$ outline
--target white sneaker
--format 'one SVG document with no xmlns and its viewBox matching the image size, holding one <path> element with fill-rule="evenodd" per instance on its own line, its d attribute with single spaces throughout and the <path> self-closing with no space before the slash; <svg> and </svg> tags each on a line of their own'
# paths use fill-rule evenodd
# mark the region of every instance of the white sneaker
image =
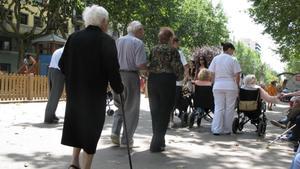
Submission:
<svg viewBox="0 0 300 169">
<path fill-rule="evenodd" d="M 120 144 L 120 147 L 123 148 L 127 148 L 127 144 Z M 129 143 L 129 148 L 131 148 L 129 149 L 134 148 L 133 143 Z"/>
<path fill-rule="evenodd" d="M 111 139 L 112 143 L 119 146 L 120 144 L 120 139 L 118 135 L 112 133 L 111 135 Z"/>
</svg>

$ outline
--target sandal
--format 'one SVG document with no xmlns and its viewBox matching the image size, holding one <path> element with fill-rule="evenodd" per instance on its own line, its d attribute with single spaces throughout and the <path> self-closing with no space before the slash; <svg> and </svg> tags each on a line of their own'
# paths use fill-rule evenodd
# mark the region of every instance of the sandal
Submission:
<svg viewBox="0 0 300 169">
<path fill-rule="evenodd" d="M 67 168 L 70 169 L 81 169 L 79 167 L 72 164 Z"/>
</svg>

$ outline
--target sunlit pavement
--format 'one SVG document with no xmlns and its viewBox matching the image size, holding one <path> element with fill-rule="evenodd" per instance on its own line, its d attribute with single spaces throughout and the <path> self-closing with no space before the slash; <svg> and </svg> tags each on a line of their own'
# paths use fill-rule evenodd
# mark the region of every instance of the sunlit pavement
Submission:
<svg viewBox="0 0 300 169">
<path fill-rule="evenodd" d="M 166 151 L 162 153 L 149 153 L 149 145 L 152 133 L 150 112 L 149 111 L 148 101 L 142 94 L 140 121 L 134 139 L 135 148 L 131 151 L 133 167 L 135 169 L 284 169 L 288 168 L 294 155 L 291 144 L 284 141 L 279 141 L 273 144 L 267 149 L 267 143 L 277 137 L 283 130 L 273 126 L 268 122 L 266 134 L 265 138 L 258 137 L 254 127 L 250 124 L 245 126 L 241 133 L 228 136 L 215 136 L 210 133 L 210 123 L 204 120 L 199 128 L 195 125 L 193 129 L 185 128 L 173 128 L 168 130 L 166 138 Z M 60 124 L 43 124 L 44 112 L 46 104 L 44 101 L 39 103 L 30 103 L 0 104 L 0 168 L 7 169 L 21 169 L 25 168 L 32 169 L 63 169 L 68 167 L 71 158 L 72 148 L 60 144 L 61 135 L 63 124 L 65 102 L 60 102 L 57 111 L 60 120 Z M 110 135 L 112 116 L 107 116 L 106 122 L 93 163 L 93 169 L 129 169 L 127 152 L 125 148 L 113 147 L 110 141 Z M 288 108 L 287 105 L 283 105 L 277 104 L 272 111 L 267 111 L 267 116 L 268 120 L 274 119 L 277 120 L 284 115 L 284 111 Z M 174 119 L 179 122 L 178 118 Z"/>
</svg>

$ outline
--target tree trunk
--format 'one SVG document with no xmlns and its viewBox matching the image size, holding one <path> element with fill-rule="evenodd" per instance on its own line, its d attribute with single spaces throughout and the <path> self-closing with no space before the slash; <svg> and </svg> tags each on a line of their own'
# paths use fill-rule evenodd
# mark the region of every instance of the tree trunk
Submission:
<svg viewBox="0 0 300 169">
<path fill-rule="evenodd" d="M 17 38 L 18 45 L 17 43 L 19 53 L 18 54 L 18 64 L 17 62 L 18 66 L 17 64 L 18 69 L 22 68 L 20 67 L 23 66 L 24 54 L 25 54 L 24 45 L 24 41 L 23 39 L 19 37 L 20 38 Z"/>
</svg>

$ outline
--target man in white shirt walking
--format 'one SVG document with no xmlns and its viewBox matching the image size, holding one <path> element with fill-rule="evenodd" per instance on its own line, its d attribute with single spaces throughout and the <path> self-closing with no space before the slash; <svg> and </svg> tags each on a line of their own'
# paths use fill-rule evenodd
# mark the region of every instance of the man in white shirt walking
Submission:
<svg viewBox="0 0 300 169">
<path fill-rule="evenodd" d="M 64 86 L 64 75 L 62 74 L 58 65 L 58 63 L 63 52 L 64 48 L 63 47 L 58 49 L 53 53 L 49 67 L 48 74 L 48 78 L 49 92 L 47 106 L 46 106 L 44 122 L 45 123 L 53 124 L 58 123 L 59 119 L 55 114 L 59 100 L 62 94 Z"/>
</svg>

